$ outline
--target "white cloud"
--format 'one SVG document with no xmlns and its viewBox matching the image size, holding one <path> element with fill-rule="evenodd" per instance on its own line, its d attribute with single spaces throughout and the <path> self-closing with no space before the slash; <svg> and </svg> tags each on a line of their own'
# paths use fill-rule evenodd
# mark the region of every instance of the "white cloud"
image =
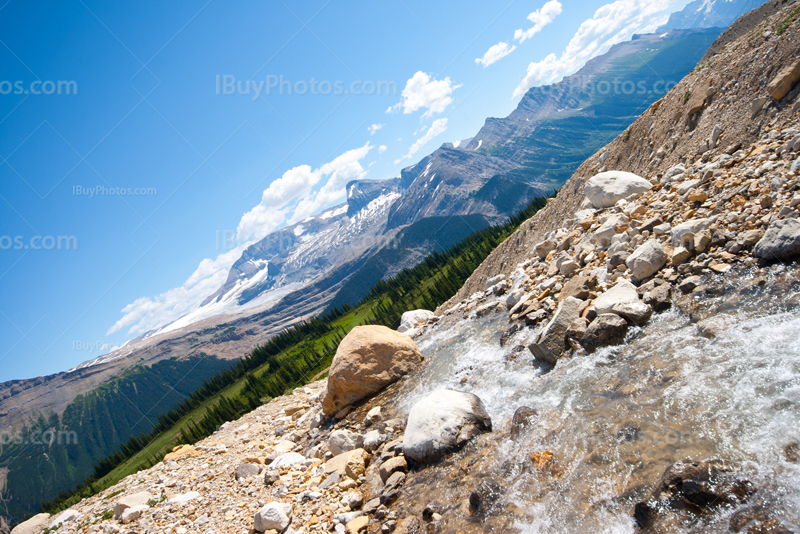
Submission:
<svg viewBox="0 0 800 534">
<path fill-rule="evenodd" d="M 516 45 L 509 46 L 507 42 L 501 42 L 489 48 L 482 58 L 475 58 L 475 64 L 483 64 L 484 68 L 485 68 L 508 55 L 516 49 Z"/>
<path fill-rule="evenodd" d="M 380 155 L 381 154 L 383 153 L 387 150 L 387 146 L 385 145 L 381 145 L 378 147 L 378 151 Z"/>
<path fill-rule="evenodd" d="M 514 34 L 514 39 L 521 43 L 531 38 L 554 20 L 556 16 L 562 13 L 562 4 L 557 0 L 551 0 L 544 4 L 542 8 L 533 12 L 528 15 L 527 19 L 534 24 L 532 27 L 526 30 L 520 29 L 516 30 Z"/>
<path fill-rule="evenodd" d="M 182 286 L 172 289 L 154 297 L 142 297 L 121 309 L 123 316 L 106 332 L 109 335 L 129 327 L 127 334 L 139 334 L 158 328 L 179 318 L 195 310 L 203 300 L 224 284 L 231 266 L 241 255 L 247 244 L 221 254 L 215 259 L 203 259 L 197 268 Z"/>
<path fill-rule="evenodd" d="M 442 113 L 453 101 L 451 95 L 455 89 L 459 88 L 462 84 L 454 85 L 448 76 L 442 80 L 437 80 L 422 71 L 418 71 L 408 80 L 402 92 L 402 101 L 387 109 L 387 113 L 395 112 L 402 108 L 404 114 L 409 114 L 425 107 L 427 111 L 422 116 L 423 120 L 437 113 Z"/>
<path fill-rule="evenodd" d="M 592 18 L 583 22 L 559 58 L 554 54 L 550 54 L 541 61 L 530 63 L 525 76 L 514 91 L 512 98 L 523 95 L 530 87 L 557 82 L 565 76 L 574 73 L 589 60 L 606 52 L 615 44 L 629 40 L 636 33 L 650 33 L 667 20 L 668 15 L 661 15 L 679 0 L 619 0 L 600 7 Z"/>
<path fill-rule="evenodd" d="M 434 121 L 426 133 L 415 141 L 404 156 L 395 161 L 395 165 L 399 164 L 402 160 L 410 159 L 426 144 L 436 136 L 447 130 L 447 118 L 442 118 Z"/>
<path fill-rule="evenodd" d="M 531 38 L 554 20 L 562 11 L 562 4 L 557 0 L 549 0 L 542 8 L 533 12 L 528 15 L 527 19 L 533 23 L 532 27 L 526 30 L 519 29 L 515 31 L 514 37 L 520 44 Z M 489 48 L 482 58 L 475 58 L 475 64 L 481 64 L 485 68 L 512 53 L 518 47 L 514 45 L 509 46 L 508 42 L 500 42 Z"/>
<path fill-rule="evenodd" d="M 346 199 L 345 184 L 351 180 L 363 178 L 367 172 L 360 163 L 373 147 L 369 142 L 362 147 L 348 151 L 314 170 L 308 165 L 301 165 L 288 170 L 265 189 L 260 203 L 242 216 L 237 229 L 237 246 L 219 255 L 214 259 L 204 259 L 183 285 L 153 297 L 142 297 L 127 305 L 121 310 L 123 315 L 106 333 L 110 335 L 128 327 L 128 334 L 140 334 L 163 326 L 197 309 L 204 299 L 213 293 L 226 282 L 229 269 L 247 247 L 284 224 L 296 222 L 320 211 L 335 202 Z M 325 180 L 319 190 L 314 187 Z"/>
<path fill-rule="evenodd" d="M 373 135 L 379 130 L 384 127 L 384 124 L 372 124 L 368 129 L 368 130 L 372 136 Z"/>
</svg>

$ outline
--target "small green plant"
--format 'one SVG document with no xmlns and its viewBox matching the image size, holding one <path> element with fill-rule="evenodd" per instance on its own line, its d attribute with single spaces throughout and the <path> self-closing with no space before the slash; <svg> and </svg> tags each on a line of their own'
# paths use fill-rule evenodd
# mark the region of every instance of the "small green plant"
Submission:
<svg viewBox="0 0 800 534">
<path fill-rule="evenodd" d="M 49 534 L 58 530 L 59 530 L 62 525 L 62 523 L 58 523 L 58 524 L 51 527 L 47 528 L 42 531 L 42 534 Z"/>
<path fill-rule="evenodd" d="M 690 98 L 692 94 L 692 93 L 691 89 L 690 91 L 687 91 L 683 98 L 683 103 L 686 104 Z"/>
<path fill-rule="evenodd" d="M 626 129 L 622 134 L 622 137 L 623 141 L 627 141 L 629 139 L 630 135 L 630 129 Z"/>
<path fill-rule="evenodd" d="M 777 35 L 781 35 L 783 33 L 788 29 L 791 24 L 800 13 L 800 7 L 793 11 L 777 25 L 776 32 Z"/>
<path fill-rule="evenodd" d="M 120 489 L 104 497 L 104 500 L 107 500 L 112 498 L 124 492 L 124 489 Z"/>
<path fill-rule="evenodd" d="M 102 521 L 113 519 L 114 515 L 113 511 L 109 509 L 110 510 L 105 510 L 100 516 Z"/>
</svg>

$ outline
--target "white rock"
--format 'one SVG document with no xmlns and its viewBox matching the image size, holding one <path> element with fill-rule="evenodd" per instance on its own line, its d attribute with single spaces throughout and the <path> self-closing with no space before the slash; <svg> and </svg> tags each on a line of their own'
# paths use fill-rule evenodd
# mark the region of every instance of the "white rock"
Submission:
<svg viewBox="0 0 800 534">
<path fill-rule="evenodd" d="M 692 179 L 684 182 L 677 186 L 676 190 L 677 190 L 678 194 L 682 196 L 686 194 L 696 187 L 701 181 L 700 179 Z"/>
<path fill-rule="evenodd" d="M 297 445 L 293 441 L 287 440 L 281 440 L 275 447 L 273 453 L 280 455 L 289 452 L 293 451 Z"/>
<path fill-rule="evenodd" d="M 120 523 L 126 524 L 139 519 L 144 511 L 150 510 L 150 506 L 145 504 L 128 508 L 123 511 L 119 519 Z"/>
<path fill-rule="evenodd" d="M 620 200 L 625 199 L 633 195 L 640 195 L 650 189 L 651 185 L 649 181 L 635 174 L 621 171 L 607 171 L 594 176 L 587 181 L 585 187 L 586 196 L 594 207 L 599 209 L 613 206 Z"/>
<path fill-rule="evenodd" d="M 671 231 L 671 239 L 673 247 L 681 246 L 683 243 L 682 237 L 686 234 L 691 233 L 697 235 L 713 223 L 716 217 L 710 218 L 692 219 L 675 226 Z"/>
<path fill-rule="evenodd" d="M 605 248 L 610 244 L 613 237 L 617 232 L 617 227 L 622 227 L 627 225 L 629 221 L 627 217 L 622 213 L 618 213 L 608 218 L 594 233 L 593 238 L 598 247 Z"/>
<path fill-rule="evenodd" d="M 435 316 L 435 314 L 429 310 L 419 309 L 416 310 L 404 312 L 401 317 L 401 323 L 397 330 L 399 332 L 404 333 L 424 323 Z"/>
<path fill-rule="evenodd" d="M 167 502 L 169 504 L 184 504 L 193 500 L 202 497 L 197 491 L 188 492 L 171 497 Z"/>
<path fill-rule="evenodd" d="M 403 451 L 406 456 L 420 462 L 434 461 L 447 453 L 457 449 L 482 431 L 491 430 L 491 421 L 480 399 L 474 394 L 448 390 L 436 390 L 415 404 L 410 411 L 403 439 Z"/>
<path fill-rule="evenodd" d="M 366 433 L 363 440 L 363 446 L 368 452 L 372 452 L 376 451 L 385 440 L 385 438 L 378 430 L 373 430 Z"/>
<path fill-rule="evenodd" d="M 368 427 L 380 421 L 382 417 L 382 411 L 381 406 L 376 406 L 370 409 L 365 418 L 364 425 Z"/>
<path fill-rule="evenodd" d="M 505 275 L 501 274 L 500 274 L 488 279 L 486 283 L 486 288 L 490 288 L 501 282 L 505 280 Z"/>
<path fill-rule="evenodd" d="M 118 500 L 113 509 L 115 519 L 119 519 L 125 510 L 132 507 L 142 505 L 146 505 L 149 501 L 154 499 L 153 495 L 145 491 L 126 496 Z"/>
<path fill-rule="evenodd" d="M 520 302 L 521 299 L 524 295 L 524 291 L 521 289 L 517 289 L 510 292 L 506 298 L 505 302 L 507 309 L 512 309 L 516 304 Z"/>
<path fill-rule="evenodd" d="M 287 503 L 271 502 L 256 512 L 254 519 L 254 529 L 259 532 L 264 532 L 268 530 L 276 530 L 281 533 L 289 526 L 293 512 L 292 505 Z"/>
<path fill-rule="evenodd" d="M 669 256 L 659 242 L 655 239 L 650 239 L 635 249 L 635 251 L 627 258 L 626 263 L 632 274 L 639 280 L 643 280 L 653 275 L 665 265 Z"/>
<path fill-rule="evenodd" d="M 359 448 L 362 448 L 364 440 L 362 435 L 346 430 L 336 430 L 330 434 L 328 441 L 328 446 L 331 452 L 335 457 L 342 453 Z"/>
<path fill-rule="evenodd" d="M 59 514 L 50 522 L 49 527 L 50 528 L 56 527 L 58 525 L 65 525 L 80 518 L 82 514 L 75 510 L 69 509 L 64 511 Z"/>
<path fill-rule="evenodd" d="M 283 467 L 295 465 L 300 464 L 305 464 L 306 458 L 299 453 L 289 452 L 279 456 L 269 465 L 269 469 L 277 469 Z"/>
<path fill-rule="evenodd" d="M 647 319 L 652 313 L 652 309 L 640 300 L 636 287 L 626 279 L 620 279 L 614 286 L 603 293 L 595 300 L 594 305 L 597 315 L 608 313 L 613 313 L 635 322 L 641 322 Z"/>
</svg>

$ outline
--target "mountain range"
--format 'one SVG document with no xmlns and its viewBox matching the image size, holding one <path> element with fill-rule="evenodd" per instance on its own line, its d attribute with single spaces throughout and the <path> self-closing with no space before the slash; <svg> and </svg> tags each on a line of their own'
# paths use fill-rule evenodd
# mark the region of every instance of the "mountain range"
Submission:
<svg viewBox="0 0 800 534">
<path fill-rule="evenodd" d="M 757 0 L 725 1 L 697 0 L 675 15 L 655 34 L 638 35 L 588 62 L 580 71 L 553 85 L 531 88 L 507 118 L 489 118 L 473 138 L 443 145 L 391 180 L 358 180 L 346 184 L 347 201 L 269 235 L 248 247 L 231 267 L 225 283 L 205 299 L 199 309 L 167 325 L 127 342 L 122 348 L 55 375 L 0 383 L 0 430 L 7 433 L 47 429 L 66 413 L 77 414 L 77 406 L 90 406 L 82 417 L 72 417 L 75 433 L 104 432 L 96 448 L 76 460 L 53 445 L 47 461 L 22 454 L 11 456 L 0 450 L 0 516 L 18 518 L 37 509 L 37 505 L 85 478 L 91 472 L 91 463 L 111 453 L 130 436 L 147 431 L 150 420 L 174 407 L 190 390 L 175 387 L 173 395 L 158 395 L 158 382 L 147 374 L 189 368 L 195 385 L 276 334 L 331 307 L 351 305 L 368 292 L 371 285 L 490 224 L 501 222 L 538 196 L 549 195 L 571 175 L 579 164 L 623 131 L 643 111 L 692 69 L 726 26 Z M 103 429 L 85 427 L 92 414 L 133 408 L 148 416 L 117 425 L 113 417 Z M 127 406 L 114 391 L 124 391 L 132 383 Z"/>
</svg>

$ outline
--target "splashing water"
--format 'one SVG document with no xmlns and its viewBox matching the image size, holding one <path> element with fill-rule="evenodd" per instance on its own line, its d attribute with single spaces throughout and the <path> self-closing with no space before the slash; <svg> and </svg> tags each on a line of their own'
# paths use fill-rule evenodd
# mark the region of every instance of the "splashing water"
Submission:
<svg viewBox="0 0 800 534">
<path fill-rule="evenodd" d="M 800 465 L 791 461 L 784 448 L 800 441 L 800 316 L 791 312 L 759 312 L 743 305 L 715 318 L 721 329 L 709 337 L 678 310 L 656 315 L 645 328 L 632 330 L 623 345 L 602 349 L 593 354 L 562 360 L 550 373 L 536 366 L 527 350 L 514 359 L 506 357 L 515 345 L 525 343 L 532 335 L 530 330 L 518 333 L 502 348 L 498 342 L 507 317 L 501 314 L 441 325 L 420 339 L 420 349 L 430 360 L 422 373 L 406 382 L 398 398 L 400 412 L 406 412 L 430 391 L 442 388 L 471 392 L 480 397 L 493 421 L 495 441 L 488 440 L 468 469 L 488 473 L 504 487 L 505 512 L 484 520 L 483 528 L 531 533 L 592 532 L 634 533 L 633 503 L 645 499 L 668 465 L 682 459 L 722 458 L 737 464 L 739 473 L 759 489 L 749 503 L 757 502 L 785 526 L 795 530 L 800 524 Z M 728 532 L 735 509 L 720 509 L 708 518 L 683 518 L 670 532 Z M 507 427 L 516 408 L 527 405 L 538 412 L 534 427 L 519 441 L 508 440 Z M 433 478 L 426 492 L 450 502 L 464 501 L 465 488 L 441 478 Z M 526 467 L 532 453 L 551 451 L 555 462 L 548 473 Z"/>
</svg>

